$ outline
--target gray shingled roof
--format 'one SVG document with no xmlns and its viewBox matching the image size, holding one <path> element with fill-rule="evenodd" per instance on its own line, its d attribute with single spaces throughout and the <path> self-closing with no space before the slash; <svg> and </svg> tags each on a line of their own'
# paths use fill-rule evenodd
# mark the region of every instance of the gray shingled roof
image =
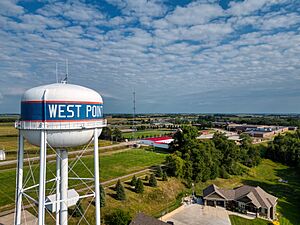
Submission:
<svg viewBox="0 0 300 225">
<path fill-rule="evenodd" d="M 213 184 L 203 190 L 203 194 L 204 198 L 215 192 L 216 193 L 222 196 L 227 200 L 234 200 L 238 201 L 240 199 L 244 198 L 245 196 L 249 198 L 255 206 L 259 208 L 259 207 L 268 208 L 275 205 L 277 200 L 277 198 L 264 191 L 263 189 L 258 186 L 256 187 L 246 185 L 236 188 L 232 190 L 221 189 L 215 185 Z"/>
<path fill-rule="evenodd" d="M 164 222 L 150 216 L 146 215 L 143 213 L 138 213 L 134 219 L 134 220 L 131 221 L 130 225 L 166 225 L 168 224 Z"/>
</svg>

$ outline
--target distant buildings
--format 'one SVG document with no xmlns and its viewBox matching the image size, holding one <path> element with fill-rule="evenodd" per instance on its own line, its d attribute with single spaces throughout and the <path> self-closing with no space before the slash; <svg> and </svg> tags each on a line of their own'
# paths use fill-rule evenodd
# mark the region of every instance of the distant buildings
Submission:
<svg viewBox="0 0 300 225">
<path fill-rule="evenodd" d="M 0 161 L 6 160 L 6 154 L 4 150 L 0 150 Z"/>
<path fill-rule="evenodd" d="M 289 127 L 279 126 L 273 126 L 259 125 L 239 124 L 230 124 L 227 126 L 227 130 L 230 131 L 234 131 L 240 133 L 245 133 L 255 138 L 263 139 L 270 138 L 279 133 L 281 133 L 285 132 L 289 130 Z"/>
<path fill-rule="evenodd" d="M 261 216 L 273 220 L 275 219 L 276 212 L 277 198 L 270 194 L 266 192 L 261 188 L 259 186 L 255 187 L 246 185 L 236 188 L 232 190 L 222 189 L 213 184 L 204 189 L 203 192 L 204 204 L 211 206 L 217 206 L 224 207 L 231 210 L 238 209 L 236 210 L 243 211 L 253 213 L 257 216 Z"/>
<path fill-rule="evenodd" d="M 141 144 L 147 145 L 155 147 L 167 149 L 169 148 L 169 144 L 175 140 L 172 137 L 168 136 L 164 136 L 162 137 L 150 138 L 146 138 L 141 140 L 140 143 Z"/>
</svg>

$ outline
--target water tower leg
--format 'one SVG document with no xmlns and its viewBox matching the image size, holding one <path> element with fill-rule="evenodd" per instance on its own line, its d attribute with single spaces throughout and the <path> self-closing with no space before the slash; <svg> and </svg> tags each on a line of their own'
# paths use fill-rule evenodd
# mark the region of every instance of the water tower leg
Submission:
<svg viewBox="0 0 300 225">
<path fill-rule="evenodd" d="M 15 216 L 15 220 L 14 224 L 16 225 L 20 225 L 21 223 L 21 217 L 22 199 L 23 180 L 23 168 L 24 150 L 24 140 L 23 136 L 19 131 L 19 137 L 18 156 L 18 161 L 17 168 L 16 181 L 17 185 L 16 192 L 16 201 Z"/>
<path fill-rule="evenodd" d="M 46 149 L 47 151 L 46 142 L 46 132 L 45 130 L 41 130 L 41 136 L 40 155 L 40 165 L 39 184 L 39 194 L 38 213 L 38 225 L 44 225 L 45 223 L 45 195 L 46 167 Z"/>
<path fill-rule="evenodd" d="M 60 225 L 59 215 L 60 211 L 60 180 L 60 175 L 61 159 L 60 150 L 57 150 L 56 163 L 56 225 Z"/>
<path fill-rule="evenodd" d="M 99 170 L 99 163 L 98 144 L 98 130 L 99 129 L 95 128 L 94 133 L 94 164 L 95 188 L 95 201 L 96 219 L 96 225 L 100 225 L 101 224 L 101 220 L 100 215 L 101 217 L 100 210 L 100 189 Z"/>
<path fill-rule="evenodd" d="M 60 225 L 67 225 L 68 223 L 68 200 L 67 202 L 68 196 L 68 154 L 67 150 L 60 150 L 61 160 L 61 169 L 60 167 L 61 172 L 60 179 L 61 177 L 60 188 L 60 200 L 61 198 L 60 207 L 60 216 L 59 214 L 60 220 Z"/>
</svg>

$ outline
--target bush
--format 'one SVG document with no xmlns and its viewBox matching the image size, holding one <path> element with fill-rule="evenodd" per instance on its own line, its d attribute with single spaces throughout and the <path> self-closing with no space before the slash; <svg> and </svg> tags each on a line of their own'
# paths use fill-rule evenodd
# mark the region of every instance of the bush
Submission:
<svg viewBox="0 0 300 225">
<path fill-rule="evenodd" d="M 157 185 L 157 181 L 154 175 L 155 174 L 151 174 L 149 181 L 149 185 L 152 187 L 156 187 Z"/>
<path fill-rule="evenodd" d="M 156 176 L 158 177 L 162 177 L 163 176 L 163 172 L 161 166 L 158 166 L 157 170 L 156 171 Z"/>
<path fill-rule="evenodd" d="M 119 209 L 117 209 L 111 213 L 104 216 L 104 220 L 106 225 L 128 225 L 132 219 L 129 213 L 129 212 Z"/>
<path fill-rule="evenodd" d="M 136 193 L 143 193 L 144 191 L 144 186 L 142 181 L 139 177 L 136 182 L 136 184 L 135 189 Z"/>
<path fill-rule="evenodd" d="M 167 181 L 168 180 L 166 172 L 163 172 L 162 179 L 163 181 Z"/>
<path fill-rule="evenodd" d="M 148 175 L 145 176 L 145 181 L 148 181 L 149 179 Z"/>
<path fill-rule="evenodd" d="M 104 207 L 105 205 L 105 191 L 102 185 L 100 185 L 100 207 Z"/>
<path fill-rule="evenodd" d="M 118 181 L 115 188 L 116 192 L 116 196 L 117 200 L 125 200 L 126 198 L 126 196 L 125 191 L 123 185 L 122 185 L 120 180 L 118 180 Z"/>
<path fill-rule="evenodd" d="M 73 210 L 69 209 L 68 212 L 72 217 L 81 217 L 83 215 L 84 211 L 81 205 L 80 199 L 76 204 L 75 208 Z"/>
<path fill-rule="evenodd" d="M 137 181 L 137 179 L 135 175 L 132 177 L 131 183 L 130 181 L 131 186 L 135 186 Z"/>
</svg>

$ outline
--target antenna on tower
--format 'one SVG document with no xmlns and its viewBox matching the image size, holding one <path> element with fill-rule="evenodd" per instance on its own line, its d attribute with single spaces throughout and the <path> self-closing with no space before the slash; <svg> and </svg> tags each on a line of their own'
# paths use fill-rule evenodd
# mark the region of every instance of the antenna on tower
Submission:
<svg viewBox="0 0 300 225">
<path fill-rule="evenodd" d="M 65 77 L 62 81 L 62 83 L 66 84 L 67 82 L 68 84 L 68 60 L 66 57 L 66 72 Z"/>
<path fill-rule="evenodd" d="M 134 89 L 133 94 L 133 127 L 132 125 L 133 131 L 133 141 L 135 138 L 135 133 L 136 129 L 135 125 L 135 121 L 136 107 L 136 100 L 135 96 L 136 98 L 136 93 Z"/>
<path fill-rule="evenodd" d="M 56 62 L 56 83 L 58 83 L 58 64 Z"/>
</svg>

